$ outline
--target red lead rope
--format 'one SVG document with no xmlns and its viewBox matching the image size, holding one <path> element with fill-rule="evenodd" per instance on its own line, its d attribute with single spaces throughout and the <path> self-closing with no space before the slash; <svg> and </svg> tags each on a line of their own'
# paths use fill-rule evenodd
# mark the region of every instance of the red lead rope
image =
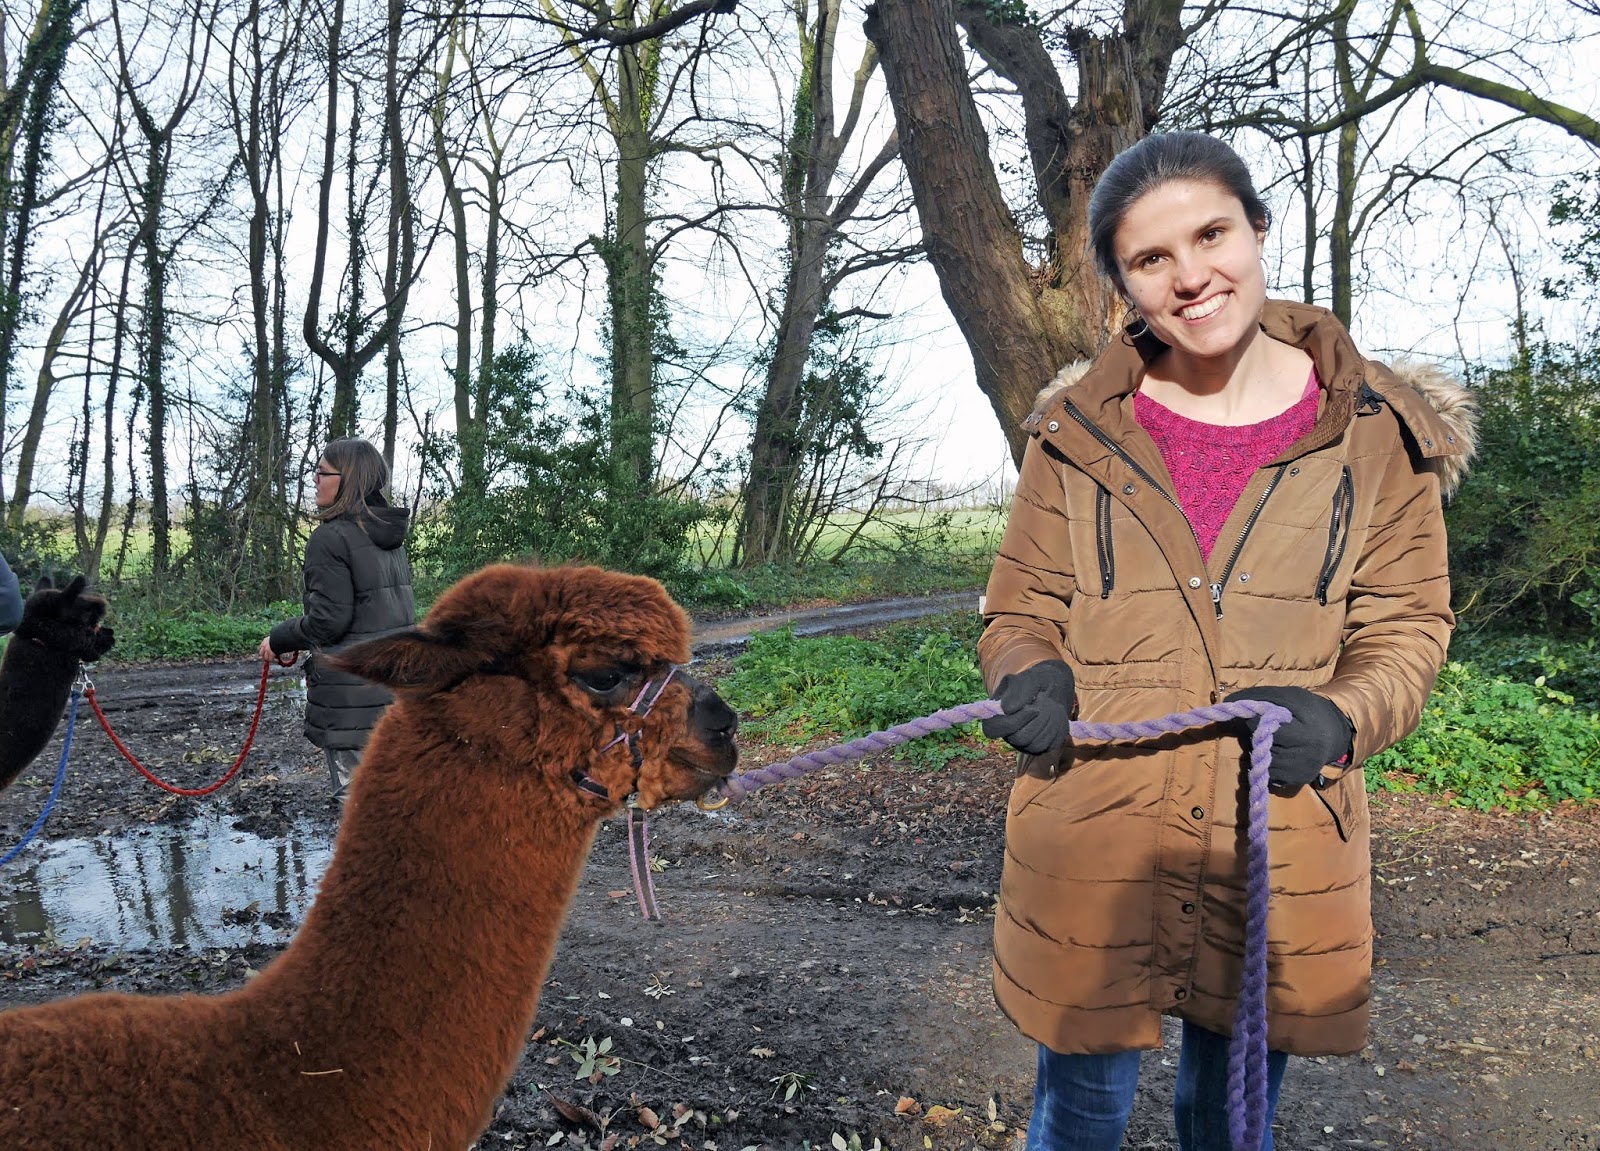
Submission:
<svg viewBox="0 0 1600 1151">
<path fill-rule="evenodd" d="M 85 695 L 102 727 L 118 751 L 152 784 L 174 795 L 196 797 L 208 795 L 223 787 L 238 773 L 253 742 L 263 709 L 270 667 L 268 661 L 263 661 L 255 710 L 244 745 L 230 768 L 219 780 L 203 788 L 182 788 L 166 783 L 151 772 L 133 755 L 111 728 L 98 702 L 94 686 L 89 686 Z"/>
</svg>

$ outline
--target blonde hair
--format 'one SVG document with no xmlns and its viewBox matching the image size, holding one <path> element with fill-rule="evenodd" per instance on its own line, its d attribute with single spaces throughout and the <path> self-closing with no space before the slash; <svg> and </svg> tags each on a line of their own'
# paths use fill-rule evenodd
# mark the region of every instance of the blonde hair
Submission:
<svg viewBox="0 0 1600 1151">
<path fill-rule="evenodd" d="M 390 477 L 389 469 L 378 449 L 368 441 L 356 437 L 331 441 L 322 451 L 320 458 L 341 475 L 340 484 L 335 500 L 327 507 L 318 511 L 319 519 L 326 521 L 348 514 L 358 522 L 367 517 L 367 498 L 388 485 Z"/>
</svg>

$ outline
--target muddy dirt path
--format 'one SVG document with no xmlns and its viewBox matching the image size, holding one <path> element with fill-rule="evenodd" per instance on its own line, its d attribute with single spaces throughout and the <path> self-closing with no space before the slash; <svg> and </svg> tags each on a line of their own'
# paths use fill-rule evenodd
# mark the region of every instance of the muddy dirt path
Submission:
<svg viewBox="0 0 1600 1151">
<path fill-rule="evenodd" d="M 828 1148 L 834 1134 L 893 1149 L 1012 1147 L 1028 1113 L 1033 1053 L 992 1006 L 987 966 L 1010 758 L 999 754 L 932 774 L 882 760 L 764 789 L 720 814 L 673 809 L 651 823 L 665 923 L 643 923 L 633 903 L 621 823 L 603 826 L 543 997 L 534 1037 L 481 1148 Z M 1372 1045 L 1360 1058 L 1292 1062 L 1275 1133 L 1281 1151 L 1394 1147 L 1496 1151 L 1600 1149 L 1600 810 L 1519 819 L 1443 811 L 1411 798 L 1383 797 L 1374 807 L 1375 915 L 1379 932 Z M 239 780 L 204 801 L 166 797 L 132 773 L 85 712 L 76 735 L 68 783 L 41 845 L 0 873 L 0 1008 L 93 989 L 212 991 L 239 984 L 283 946 L 310 901 L 338 826 L 317 753 L 300 739 L 298 678 L 275 671 L 259 736 Z M 210 781 L 233 759 L 253 707 L 256 664 L 229 662 L 103 670 L 95 677 L 111 723 L 140 755 L 187 785 Z M 1171 1047 L 1148 1055 L 1128 1148 L 1170 1149 Z M 0 848 L 9 849 L 42 808 L 60 745 L 0 799 Z M 614 1063 L 598 1060 L 593 1082 L 575 1077 L 585 1043 L 609 1041 Z M 772 761 L 798 749 L 753 748 L 752 762 Z"/>
</svg>

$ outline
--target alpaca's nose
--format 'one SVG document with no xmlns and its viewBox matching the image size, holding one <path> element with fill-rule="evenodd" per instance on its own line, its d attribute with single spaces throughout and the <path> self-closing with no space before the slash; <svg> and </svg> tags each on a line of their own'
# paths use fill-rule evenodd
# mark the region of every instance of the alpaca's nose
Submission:
<svg viewBox="0 0 1600 1151">
<path fill-rule="evenodd" d="M 739 723 L 737 715 L 713 689 L 703 684 L 696 684 L 694 695 L 694 716 L 696 721 L 708 735 L 723 739 L 731 739 L 737 730 Z"/>
</svg>

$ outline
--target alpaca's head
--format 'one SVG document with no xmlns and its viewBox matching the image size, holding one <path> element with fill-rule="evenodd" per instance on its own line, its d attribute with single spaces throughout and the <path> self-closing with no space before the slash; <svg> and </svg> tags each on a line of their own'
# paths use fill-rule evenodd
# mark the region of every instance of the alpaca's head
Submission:
<svg viewBox="0 0 1600 1151">
<path fill-rule="evenodd" d="M 95 662 L 114 645 L 113 629 L 101 625 L 108 608 L 107 601 L 98 595 L 85 594 L 86 578 L 79 574 L 64 588 L 55 588 L 47 576 L 42 578 L 26 601 L 22 618 L 16 630 L 14 641 L 30 642 L 48 650 L 61 652 L 84 662 Z"/>
<path fill-rule="evenodd" d="M 736 763 L 736 716 L 716 693 L 678 669 L 690 656 L 689 620 L 656 580 L 589 567 L 539 569 L 501 563 L 460 580 L 440 598 L 419 627 L 343 649 L 331 662 L 395 690 L 402 699 L 430 703 L 465 726 L 482 722 L 482 745 L 504 740 L 530 716 L 537 716 L 537 747 L 527 747 L 528 770 L 544 771 L 569 784 L 574 773 L 584 782 L 572 785 L 583 799 L 615 804 L 632 793 L 642 808 L 700 796 L 729 774 Z M 653 705 L 633 710 L 642 694 Z"/>
</svg>

